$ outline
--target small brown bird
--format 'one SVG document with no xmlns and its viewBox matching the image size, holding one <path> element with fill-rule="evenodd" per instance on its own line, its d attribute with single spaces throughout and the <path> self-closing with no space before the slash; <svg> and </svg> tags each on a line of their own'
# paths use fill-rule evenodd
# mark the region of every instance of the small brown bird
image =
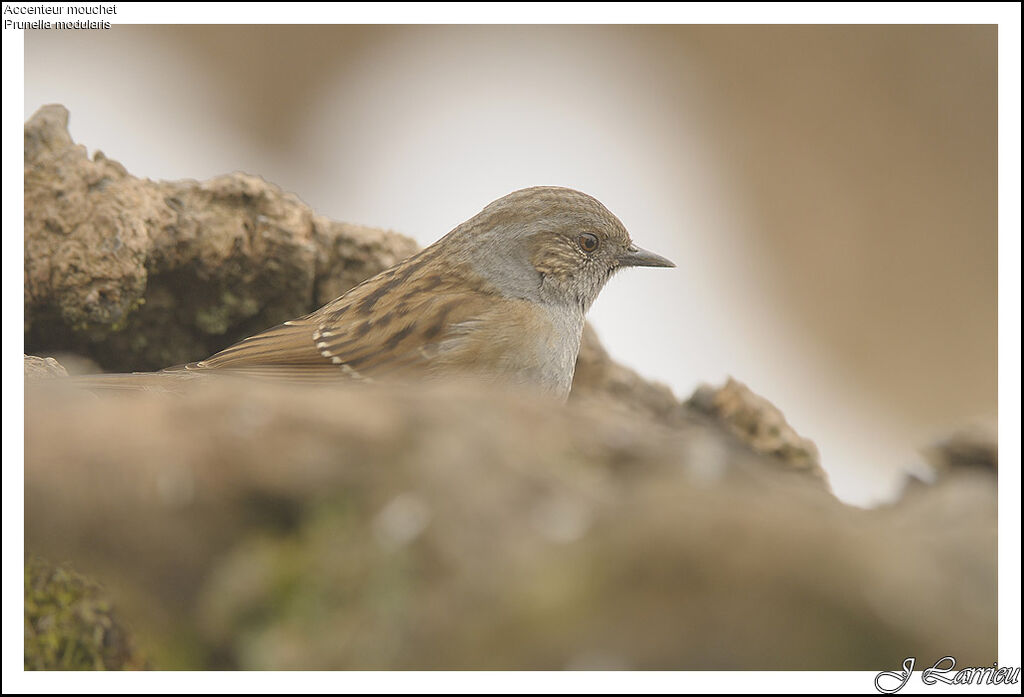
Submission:
<svg viewBox="0 0 1024 697">
<path fill-rule="evenodd" d="M 674 267 L 671 261 L 635 246 L 621 222 L 597 200 L 578 191 L 557 187 L 537 187 L 519 190 L 499 199 L 419 253 L 365 281 L 314 312 L 249 337 L 202 361 L 166 371 L 210 372 L 308 380 L 345 376 L 360 379 L 412 375 L 433 377 L 467 372 L 491 380 L 536 386 L 564 399 L 569 395 L 586 313 L 608 279 L 619 269 L 633 266 Z"/>
<path fill-rule="evenodd" d="M 415 373 L 433 375 L 470 372 L 491 379 L 535 385 L 565 399 L 570 390 L 586 312 L 608 279 L 619 269 L 632 266 L 673 267 L 672 261 L 634 246 L 623 224 L 596 199 L 570 188 L 536 187 L 517 191 L 499 199 L 419 253 L 365 281 L 314 312 L 252 336 L 200 362 L 188 365 L 189 370 L 232 370 L 249 374 L 301 377 L 343 373 L 356 379 Z"/>
</svg>

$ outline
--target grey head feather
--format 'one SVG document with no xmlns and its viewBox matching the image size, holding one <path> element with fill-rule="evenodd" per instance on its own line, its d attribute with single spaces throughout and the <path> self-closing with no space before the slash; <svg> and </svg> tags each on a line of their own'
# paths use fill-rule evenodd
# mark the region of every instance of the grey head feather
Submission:
<svg viewBox="0 0 1024 697">
<path fill-rule="evenodd" d="M 442 240 L 457 257 L 490 282 L 505 296 L 585 313 L 618 266 L 616 252 L 630 244 L 629 236 L 621 222 L 596 199 L 580 192 L 562 187 L 533 187 L 514 192 L 491 203 L 478 214 L 455 229 Z M 599 235 L 603 245 L 594 256 L 583 253 L 576 245 L 577 236 L 585 231 Z"/>
</svg>

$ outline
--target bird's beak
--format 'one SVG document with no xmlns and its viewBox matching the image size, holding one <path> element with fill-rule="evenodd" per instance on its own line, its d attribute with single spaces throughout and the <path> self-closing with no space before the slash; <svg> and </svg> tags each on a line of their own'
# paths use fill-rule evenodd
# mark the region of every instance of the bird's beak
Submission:
<svg viewBox="0 0 1024 697">
<path fill-rule="evenodd" d="M 666 267 L 671 268 L 676 266 L 673 262 L 664 257 L 654 253 L 637 247 L 636 245 L 630 244 L 618 257 L 620 267 Z"/>
</svg>

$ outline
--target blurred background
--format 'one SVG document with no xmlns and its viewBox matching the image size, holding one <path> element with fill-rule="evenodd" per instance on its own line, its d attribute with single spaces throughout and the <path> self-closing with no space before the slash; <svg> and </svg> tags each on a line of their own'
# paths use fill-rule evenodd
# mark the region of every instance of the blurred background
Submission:
<svg viewBox="0 0 1024 697">
<path fill-rule="evenodd" d="M 720 383 L 730 374 L 778 405 L 799 433 L 816 441 L 838 497 L 867 506 L 897 495 L 905 471 L 920 468 L 919 448 L 970 423 L 995 424 L 997 397 L 997 27 L 993 26 L 117 26 L 105 32 L 25 32 L 25 117 L 49 102 L 69 107 L 74 140 L 122 162 L 133 175 L 155 179 L 206 178 L 237 170 L 260 174 L 334 219 L 390 228 L 430 243 L 498 197 L 518 188 L 546 184 L 574 187 L 595 196 L 621 218 L 638 244 L 674 259 L 679 269 L 626 271 L 609 283 L 590 315 L 612 356 L 686 397 L 702 382 Z"/>
</svg>

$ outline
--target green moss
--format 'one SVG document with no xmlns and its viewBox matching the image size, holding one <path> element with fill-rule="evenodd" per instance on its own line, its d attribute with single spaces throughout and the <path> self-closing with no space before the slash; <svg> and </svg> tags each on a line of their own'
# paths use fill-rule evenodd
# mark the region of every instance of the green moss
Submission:
<svg viewBox="0 0 1024 697">
<path fill-rule="evenodd" d="M 128 304 L 116 318 L 112 318 L 110 312 L 104 314 L 107 316 L 96 319 L 89 316 L 79 317 L 80 311 L 71 317 L 64 318 L 69 324 L 72 331 L 79 334 L 99 333 L 102 337 L 109 333 L 120 333 L 131 326 L 130 320 L 138 309 L 147 302 L 145 298 L 140 296 Z"/>
<path fill-rule="evenodd" d="M 96 584 L 65 567 L 53 566 L 37 558 L 25 562 L 25 625 L 24 666 L 26 670 L 106 670 L 140 668 L 144 665 L 135 652 L 131 638 L 114 614 L 111 603 Z"/>
<path fill-rule="evenodd" d="M 225 334 L 231 327 L 241 319 L 252 317 L 259 312 L 261 305 L 255 298 L 247 296 L 240 297 L 229 290 L 224 290 L 220 295 L 218 304 L 197 309 L 195 315 L 195 324 L 204 333 L 217 336 Z"/>
<path fill-rule="evenodd" d="M 145 304 L 145 297 L 139 297 L 128 306 L 122 315 L 109 326 L 109 330 L 113 332 L 121 332 L 129 326 L 129 319 L 141 306 Z"/>
<path fill-rule="evenodd" d="M 416 590 L 424 575 L 416 545 L 389 547 L 378 544 L 371 528 L 372 514 L 358 498 L 345 495 L 311 503 L 296 528 L 283 533 L 268 532 L 246 539 L 224 558 L 205 588 L 200 610 L 216 653 L 231 657 L 234 666 L 244 669 L 338 667 L 381 668 L 400 664 L 400 655 L 411 633 L 410 620 L 415 614 Z"/>
</svg>

